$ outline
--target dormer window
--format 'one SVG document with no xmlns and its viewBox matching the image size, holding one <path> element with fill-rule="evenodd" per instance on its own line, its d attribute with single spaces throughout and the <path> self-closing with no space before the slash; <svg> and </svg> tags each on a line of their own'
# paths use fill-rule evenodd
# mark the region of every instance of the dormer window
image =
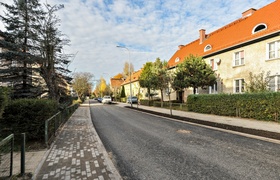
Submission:
<svg viewBox="0 0 280 180">
<path fill-rule="evenodd" d="M 252 33 L 253 34 L 254 34 L 263 30 L 267 29 L 267 25 L 263 23 L 257 25 L 253 28 Z"/>
<path fill-rule="evenodd" d="M 180 58 L 178 56 L 175 60 L 176 63 L 180 61 Z"/>
<path fill-rule="evenodd" d="M 205 46 L 204 51 L 204 52 L 208 51 L 212 49 L 212 46 L 209 44 Z"/>
</svg>

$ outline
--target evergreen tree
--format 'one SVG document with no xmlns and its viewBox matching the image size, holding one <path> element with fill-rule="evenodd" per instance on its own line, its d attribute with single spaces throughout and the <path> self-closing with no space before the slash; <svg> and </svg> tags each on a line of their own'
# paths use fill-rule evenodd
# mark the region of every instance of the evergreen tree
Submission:
<svg viewBox="0 0 280 180">
<path fill-rule="evenodd" d="M 4 16 L 0 16 L 1 19 L 4 23 L 7 31 L 0 34 L 4 39 L 1 39 L 0 45 L 4 50 L 0 53 L 0 57 L 3 62 L 1 66 L 0 72 L 1 82 L 9 82 L 13 88 L 14 92 L 14 97 L 34 97 L 40 94 L 40 89 L 36 87 L 36 82 L 38 86 L 39 79 L 31 74 L 39 70 L 33 66 L 42 60 L 38 53 L 38 47 L 35 45 L 38 41 L 38 29 L 40 28 L 39 19 L 43 19 L 45 14 L 37 0 L 14 0 L 14 5 L 9 5 L 4 3 L 0 3 L 0 4 L 6 8 L 7 12 Z"/>
<path fill-rule="evenodd" d="M 60 5 L 51 6 L 47 4 L 44 6 L 46 11 L 45 12 L 37 0 L 14 0 L 14 5 L 8 5 L 4 3 L 0 3 L 9 11 L 4 16 L 0 16 L 5 24 L 7 31 L 0 34 L 4 39 L 0 39 L 0 46 L 5 50 L 0 54 L 0 58 L 4 61 L 0 70 L 1 81 L 10 83 L 10 85 L 14 87 L 15 93 L 15 97 L 35 97 L 47 92 L 50 98 L 59 101 L 60 97 L 66 95 L 67 91 L 67 84 L 69 84 L 72 79 L 67 75 L 71 72 L 68 70 L 69 60 L 73 55 L 65 55 L 61 53 L 63 46 L 67 45 L 70 41 L 59 31 L 57 27 L 60 21 L 54 13 L 64 7 Z"/>
<path fill-rule="evenodd" d="M 125 89 L 124 86 L 122 86 L 121 93 L 120 97 L 122 98 L 126 97 L 125 93 Z"/>
</svg>

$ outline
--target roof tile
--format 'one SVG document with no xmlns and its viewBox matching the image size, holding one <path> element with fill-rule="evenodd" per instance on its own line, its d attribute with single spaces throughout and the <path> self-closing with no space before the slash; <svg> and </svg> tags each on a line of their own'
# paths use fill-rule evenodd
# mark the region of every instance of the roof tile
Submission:
<svg viewBox="0 0 280 180">
<path fill-rule="evenodd" d="M 243 17 L 207 35 L 205 40 L 200 45 L 200 40 L 198 39 L 186 45 L 179 50 L 178 49 L 175 53 L 170 59 L 168 63 L 169 67 L 173 67 L 184 60 L 184 58 L 191 54 L 199 56 L 204 56 L 239 44 L 245 42 L 259 38 L 272 33 L 280 31 L 280 20 L 279 16 L 280 12 L 280 0 L 277 0 L 272 3 L 267 5 L 260 9 L 255 11 L 252 15 L 243 18 Z M 252 31 L 256 25 L 263 23 L 267 25 L 267 29 L 261 31 L 254 34 L 253 35 Z M 212 46 L 211 50 L 204 52 L 204 49 L 208 44 Z M 177 57 L 181 60 L 175 61 Z"/>
</svg>

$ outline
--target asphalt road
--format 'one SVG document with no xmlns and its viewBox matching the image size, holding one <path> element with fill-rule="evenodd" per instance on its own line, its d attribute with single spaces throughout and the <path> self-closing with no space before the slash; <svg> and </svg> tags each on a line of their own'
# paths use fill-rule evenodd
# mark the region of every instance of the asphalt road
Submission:
<svg viewBox="0 0 280 180">
<path fill-rule="evenodd" d="M 227 180 L 231 179 L 280 180 L 280 144 L 263 141 L 221 131 L 206 128 L 190 124 L 173 121 L 162 117 L 158 117 L 124 108 L 113 105 L 105 105 L 94 103 L 91 107 L 91 114 L 93 123 L 108 153 L 112 155 L 113 162 L 119 171 L 123 179 L 135 180 L 139 179 L 156 180 L 173 180 L 178 179 L 182 180 L 193 179 L 208 179 Z"/>
</svg>

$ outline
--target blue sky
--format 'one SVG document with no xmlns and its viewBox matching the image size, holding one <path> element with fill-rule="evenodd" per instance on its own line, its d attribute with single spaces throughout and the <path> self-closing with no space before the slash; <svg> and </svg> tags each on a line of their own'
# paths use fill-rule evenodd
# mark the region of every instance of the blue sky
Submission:
<svg viewBox="0 0 280 180">
<path fill-rule="evenodd" d="M 168 61 L 178 48 L 179 44 L 187 44 L 198 38 L 200 29 L 206 29 L 206 33 L 210 33 L 215 30 L 241 17 L 241 13 L 251 8 L 259 9 L 275 0 L 197 0 L 193 1 L 181 0 L 43 0 L 42 3 L 46 1 L 51 4 L 64 4 L 65 8 L 61 10 L 57 14 L 61 20 L 60 30 L 71 40 L 71 46 L 65 48 L 66 53 L 77 54 L 69 67 L 70 71 L 81 72 L 91 72 L 98 80 L 102 75 L 108 83 L 109 78 L 123 71 L 124 63 L 128 60 L 130 52 L 130 61 L 133 65 L 135 70 L 139 70 L 148 61 L 154 61 L 158 57 L 162 60 Z M 117 45 L 127 46 L 129 52 L 125 49 L 117 48 Z M 11 3 L 11 0 L 1 0 L 7 3 Z M 4 13 L 2 7 L 0 7 L 0 13 Z M 3 30 L 3 26 L 0 22 L 0 29 Z"/>
</svg>

